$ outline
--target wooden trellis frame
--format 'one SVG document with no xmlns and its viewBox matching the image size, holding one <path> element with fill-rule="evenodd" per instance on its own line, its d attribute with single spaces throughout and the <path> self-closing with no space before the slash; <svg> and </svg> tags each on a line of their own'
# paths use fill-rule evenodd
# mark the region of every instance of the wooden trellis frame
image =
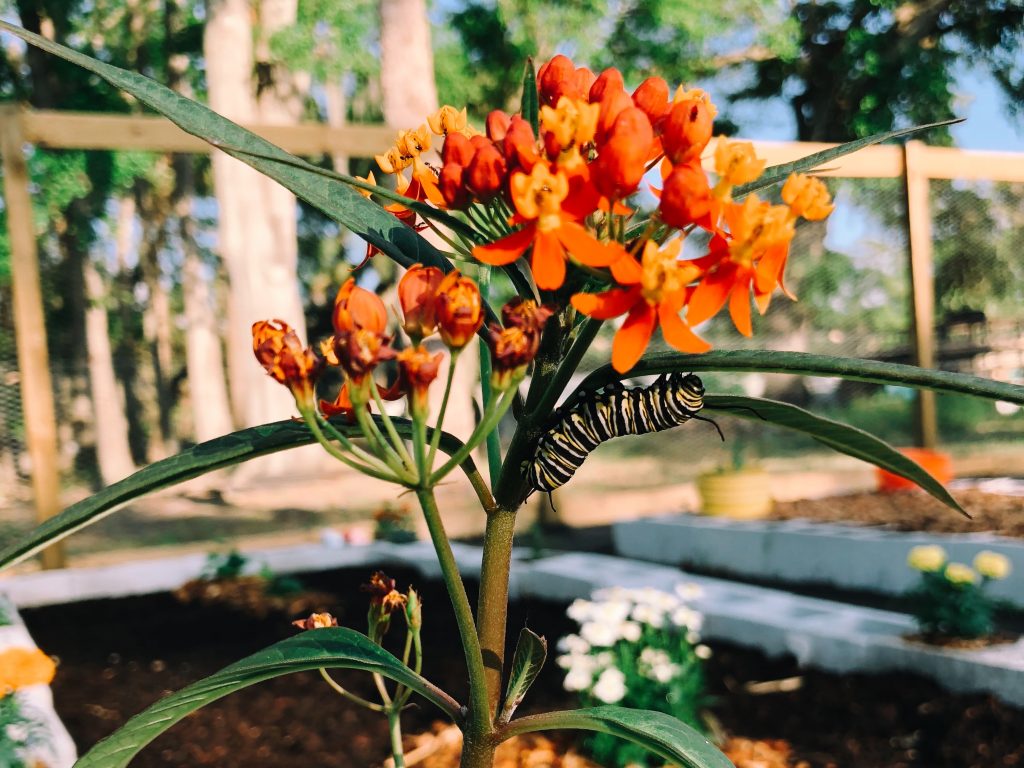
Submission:
<svg viewBox="0 0 1024 768">
<path fill-rule="evenodd" d="M 210 153 L 212 147 L 161 117 L 33 111 L 9 104 L 0 106 L 0 151 L 3 167 L 3 190 L 11 247 L 15 329 L 22 398 L 37 518 L 40 522 L 60 512 L 57 431 L 39 275 L 36 235 L 25 155 L 26 145 L 57 149 Z M 934 289 L 932 277 L 931 216 L 927 189 L 931 179 L 957 179 L 1024 182 L 1024 154 L 974 151 L 933 147 L 911 141 L 903 146 L 871 146 L 828 164 L 820 175 L 850 178 L 903 178 L 906 198 L 915 362 L 924 367 L 934 367 Z M 299 156 L 343 155 L 365 158 L 386 151 L 397 131 L 384 126 L 355 125 L 335 129 L 320 123 L 291 126 L 255 125 L 247 128 Z M 792 142 L 754 142 L 759 155 L 772 165 L 791 161 L 835 145 Z M 936 444 L 935 404 L 933 394 L 927 391 L 918 398 L 918 443 L 930 447 Z M 62 567 L 65 561 L 63 551 L 57 544 L 43 553 L 43 567 Z"/>
</svg>

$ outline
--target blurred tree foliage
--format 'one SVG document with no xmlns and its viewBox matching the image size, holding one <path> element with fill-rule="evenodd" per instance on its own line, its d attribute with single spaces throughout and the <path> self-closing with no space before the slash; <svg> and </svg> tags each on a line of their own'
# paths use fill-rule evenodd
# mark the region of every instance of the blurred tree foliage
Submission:
<svg viewBox="0 0 1024 768">
<path fill-rule="evenodd" d="M 797 29 L 781 5 L 755 0 L 723 0 L 711 4 L 702 0 L 616 0 L 610 3 L 593 0 L 467 0 L 446 13 L 437 33 L 435 67 L 441 101 L 468 106 L 479 115 L 495 107 L 515 109 L 519 91 L 519 79 L 509 74 L 520 72 L 528 55 L 543 60 L 561 51 L 596 70 L 616 65 L 634 85 L 651 73 L 659 75 L 672 83 L 690 82 L 721 70 L 767 57 L 787 61 L 797 54 Z"/>
</svg>

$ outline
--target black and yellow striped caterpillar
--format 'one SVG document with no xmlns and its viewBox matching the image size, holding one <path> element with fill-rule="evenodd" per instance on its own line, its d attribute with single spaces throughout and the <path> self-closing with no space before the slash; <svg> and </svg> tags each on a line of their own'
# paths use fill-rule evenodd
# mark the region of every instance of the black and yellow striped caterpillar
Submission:
<svg viewBox="0 0 1024 768">
<path fill-rule="evenodd" d="M 569 407 L 556 410 L 557 421 L 538 441 L 532 461 L 525 466 L 526 478 L 532 491 L 551 492 L 568 482 L 590 453 L 601 443 L 614 437 L 652 433 L 676 427 L 695 417 L 703 406 L 704 387 L 699 377 L 692 374 L 671 373 L 663 375 L 648 387 L 627 389 L 617 382 L 598 393 L 590 392 L 579 398 Z"/>
</svg>

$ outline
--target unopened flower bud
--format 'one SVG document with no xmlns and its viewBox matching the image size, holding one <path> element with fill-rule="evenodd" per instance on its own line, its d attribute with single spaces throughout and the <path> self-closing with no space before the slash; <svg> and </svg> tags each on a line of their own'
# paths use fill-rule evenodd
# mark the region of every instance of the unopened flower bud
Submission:
<svg viewBox="0 0 1024 768">
<path fill-rule="evenodd" d="M 647 115 L 653 127 L 657 128 L 661 120 L 665 117 L 669 107 L 669 88 L 667 82 L 660 77 L 652 76 L 643 81 L 632 94 L 635 105 Z"/>
<path fill-rule="evenodd" d="M 464 177 L 467 187 L 479 200 L 486 201 L 491 199 L 501 192 L 507 173 L 507 165 L 502 154 L 494 144 L 487 144 L 477 150 L 467 168 Z"/>
<path fill-rule="evenodd" d="M 332 317 L 333 326 L 336 333 L 361 329 L 369 329 L 383 334 L 387 325 L 387 311 L 381 299 L 374 293 L 355 285 L 355 278 L 349 278 L 341 287 L 336 297 Z"/>
<path fill-rule="evenodd" d="M 686 163 L 698 158 L 711 139 L 713 127 L 713 116 L 705 101 L 694 99 L 688 99 L 674 104 L 665 119 L 662 129 L 662 142 L 666 155 L 673 164 Z"/>
<path fill-rule="evenodd" d="M 589 102 L 597 104 L 602 101 L 606 93 L 616 91 L 625 91 L 624 79 L 620 71 L 614 68 L 607 68 L 600 73 L 597 77 L 589 90 Z"/>
<path fill-rule="evenodd" d="M 437 329 L 436 306 L 437 289 L 444 277 L 443 271 L 436 267 L 416 264 L 409 268 L 398 284 L 398 296 L 404 319 L 403 328 L 416 344 L 422 339 L 432 334 Z"/>
<path fill-rule="evenodd" d="M 440 333 L 445 344 L 451 348 L 460 349 L 470 342 L 484 322 L 483 303 L 478 287 L 474 281 L 461 275 L 457 270 L 452 270 L 442 281 L 437 290 L 437 317 Z"/>
<path fill-rule="evenodd" d="M 511 122 L 511 117 L 506 113 L 500 110 L 493 110 L 488 115 L 486 119 L 486 136 L 496 143 L 500 142 L 504 139 Z"/>
<path fill-rule="evenodd" d="M 407 593 L 407 599 L 405 607 L 405 613 L 408 626 L 413 632 L 417 632 L 421 630 L 423 621 L 422 618 L 422 602 L 417 592 L 411 586 Z"/>
</svg>

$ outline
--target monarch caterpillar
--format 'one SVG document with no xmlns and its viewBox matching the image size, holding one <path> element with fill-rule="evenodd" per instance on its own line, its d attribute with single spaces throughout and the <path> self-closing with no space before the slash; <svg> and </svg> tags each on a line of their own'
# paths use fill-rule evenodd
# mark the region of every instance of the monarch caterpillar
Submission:
<svg viewBox="0 0 1024 768">
<path fill-rule="evenodd" d="M 692 374 L 671 373 L 663 375 L 648 387 L 627 389 L 620 383 L 611 384 L 599 393 L 592 392 L 584 395 L 570 406 L 556 412 L 558 420 L 538 441 L 532 461 L 526 467 L 526 478 L 532 491 L 551 492 L 568 482 L 590 453 L 603 442 L 615 437 L 663 431 L 678 426 L 695 417 L 703 405 L 704 387 L 700 378 Z"/>
</svg>

